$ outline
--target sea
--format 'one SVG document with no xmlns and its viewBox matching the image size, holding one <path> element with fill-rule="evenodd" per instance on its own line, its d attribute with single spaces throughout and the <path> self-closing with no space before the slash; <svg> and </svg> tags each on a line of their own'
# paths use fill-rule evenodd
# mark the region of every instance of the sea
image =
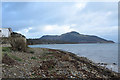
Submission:
<svg viewBox="0 0 120 80">
<path fill-rule="evenodd" d="M 96 63 L 107 63 L 107 65 L 105 65 L 107 66 L 103 65 L 100 66 L 104 66 L 107 68 L 108 68 L 113 71 L 118 72 L 118 44 L 116 43 L 89 43 L 85 44 L 47 44 L 33 45 L 29 45 L 29 47 L 36 48 L 44 48 L 57 49 L 65 51 L 71 52 L 79 56 L 86 57 Z M 116 64 L 113 64 L 114 63 Z"/>
</svg>

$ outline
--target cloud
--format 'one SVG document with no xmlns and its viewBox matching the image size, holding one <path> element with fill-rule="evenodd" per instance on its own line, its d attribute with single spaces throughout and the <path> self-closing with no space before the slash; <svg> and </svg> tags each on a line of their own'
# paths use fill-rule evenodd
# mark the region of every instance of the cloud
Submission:
<svg viewBox="0 0 120 80">
<path fill-rule="evenodd" d="M 37 26 L 34 27 L 34 26 L 28 28 L 22 29 L 18 31 L 16 31 L 16 32 L 24 34 L 27 38 L 39 38 L 44 35 L 61 35 L 62 33 L 66 33 L 72 31 L 76 31 L 82 34 L 84 34 L 89 35 L 87 34 L 91 35 L 95 35 L 108 39 L 112 40 L 110 39 L 118 39 L 117 37 L 118 33 L 117 35 L 118 31 L 118 26 L 107 26 L 103 28 L 104 27 L 92 27 L 90 28 L 89 26 L 85 27 L 76 27 L 79 26 L 75 24 L 65 25 L 59 25 L 55 24 L 57 25 L 44 25 L 43 27 Z"/>
<path fill-rule="evenodd" d="M 14 32 L 20 33 L 26 36 L 27 36 L 29 32 L 32 28 L 33 27 L 28 27 L 30 28 L 25 28 L 18 31 L 16 31 Z"/>
<path fill-rule="evenodd" d="M 11 27 L 13 30 L 23 34 L 28 38 L 33 38 L 40 37 L 43 35 L 50 35 L 48 34 L 58 35 L 66 32 L 73 31 L 78 31 L 79 33 L 90 34 L 100 36 L 105 38 L 110 39 L 117 41 L 117 29 L 118 19 L 117 21 L 118 15 L 118 7 L 117 3 L 107 2 L 100 2 L 102 3 L 96 2 L 81 2 L 77 3 L 73 2 L 43 2 L 45 3 L 39 2 L 29 2 L 17 3 L 15 2 L 11 3 L 7 2 L 9 3 L 3 3 L 2 20 L 3 27 Z"/>
<path fill-rule="evenodd" d="M 29 30 L 33 29 L 30 27 L 28 28 L 26 28 L 16 32 L 20 33 L 24 33 L 22 34 L 27 33 L 29 32 Z"/>
<path fill-rule="evenodd" d="M 117 33 L 118 29 L 118 26 L 105 26 L 104 28 L 102 27 L 90 27 L 92 28 L 87 27 L 88 28 L 90 29 L 86 29 L 86 27 L 82 27 L 83 28 L 79 29 L 80 32 L 85 34 L 89 34 L 87 33 L 94 35 L 101 35 L 99 36 L 111 35 L 115 33 Z"/>
<path fill-rule="evenodd" d="M 77 3 L 76 2 L 75 7 L 80 10 L 84 9 L 87 3 L 83 2 L 85 3 Z"/>
<path fill-rule="evenodd" d="M 61 35 L 61 33 L 64 33 L 72 31 L 77 31 L 71 27 L 76 25 L 74 24 L 70 24 L 72 25 L 44 25 L 43 28 L 38 27 L 40 26 L 34 27 L 35 26 L 27 28 L 19 30 L 20 31 L 14 31 L 20 33 L 24 35 L 28 38 L 31 38 L 29 37 L 34 38 L 36 37 L 39 38 L 44 35 L 49 35 L 47 34 L 52 35 Z M 34 35 L 34 36 L 33 37 L 33 35 Z"/>
<path fill-rule="evenodd" d="M 70 27 L 72 26 L 68 25 L 60 25 L 62 26 L 56 25 L 46 25 L 45 27 L 44 25 L 43 32 L 45 33 L 52 34 L 50 33 L 55 34 L 59 34 L 72 31 L 74 31 L 76 30 Z"/>
</svg>

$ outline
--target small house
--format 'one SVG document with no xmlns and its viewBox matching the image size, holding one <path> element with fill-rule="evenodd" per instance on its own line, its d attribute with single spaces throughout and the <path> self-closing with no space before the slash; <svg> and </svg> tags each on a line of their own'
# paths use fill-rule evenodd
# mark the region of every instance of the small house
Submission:
<svg viewBox="0 0 120 80">
<path fill-rule="evenodd" d="M 0 28 L 0 37 L 10 37 L 12 32 L 12 29 L 10 28 Z"/>
</svg>

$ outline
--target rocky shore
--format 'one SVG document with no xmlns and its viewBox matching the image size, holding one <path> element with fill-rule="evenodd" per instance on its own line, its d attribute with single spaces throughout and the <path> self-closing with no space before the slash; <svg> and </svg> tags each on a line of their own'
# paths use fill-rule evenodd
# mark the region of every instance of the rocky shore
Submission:
<svg viewBox="0 0 120 80">
<path fill-rule="evenodd" d="M 105 79 L 112 78 L 119 78 L 118 73 L 112 71 L 104 67 L 98 65 L 94 63 L 90 60 L 84 57 L 79 57 L 72 53 L 59 50 L 43 48 L 27 48 L 29 49 L 25 52 L 13 51 L 8 47 L 4 47 L 3 50 L 3 58 L 2 63 L 3 61 L 2 68 L 2 77 L 5 78 L 82 78 L 86 79 L 93 78 L 107 78 Z"/>
</svg>

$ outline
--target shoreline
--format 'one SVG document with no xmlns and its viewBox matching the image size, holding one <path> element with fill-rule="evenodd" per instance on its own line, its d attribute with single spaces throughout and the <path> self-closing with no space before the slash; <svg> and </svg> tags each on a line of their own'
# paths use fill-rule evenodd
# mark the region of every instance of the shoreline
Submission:
<svg viewBox="0 0 120 80">
<path fill-rule="evenodd" d="M 117 44 L 95 44 L 97 43 L 93 44 L 44 44 L 40 45 L 42 44 L 38 45 L 40 44 L 34 45 L 29 45 L 29 47 L 34 48 L 48 48 L 61 50 L 71 52 L 77 55 L 78 56 L 86 57 L 91 60 L 95 63 L 98 63 L 98 65 L 104 66 L 110 69 L 111 70 L 116 71 L 114 72 L 118 72 L 118 67 L 117 69 L 118 62 L 115 58 L 117 57 L 117 53 L 116 51 L 118 50 L 114 49 L 116 50 L 113 50 L 114 47 L 117 48 L 116 46 L 119 44 L 115 43 Z M 104 48 L 104 45 L 106 46 L 106 48 L 108 47 L 108 49 L 107 49 L 101 48 L 102 45 Z M 114 55 L 115 53 L 115 57 L 113 57 L 105 54 L 109 54 L 114 56 L 113 53 Z M 110 50 L 109 46 L 115 46 L 111 48 L 113 49 L 111 50 Z M 85 48 L 90 52 L 87 52 L 84 48 L 83 50 L 83 46 Z M 110 51 L 114 51 L 115 52 L 108 52 Z M 103 51 L 104 52 L 99 52 L 99 51 Z M 78 46 L 78 48 L 76 47 L 74 46 Z M 90 47 L 94 46 L 93 47 L 93 48 Z M 90 49 L 87 49 L 88 47 Z M 96 50 L 94 49 L 97 48 Z M 67 47 L 68 45 L 68 49 Z M 79 48 L 80 46 L 80 50 Z M 95 47 L 96 46 L 98 47 Z M 89 55 L 91 56 L 88 56 Z"/>
<path fill-rule="evenodd" d="M 56 43 L 50 44 L 52 43 L 48 44 L 47 43 L 45 44 L 27 44 L 30 45 L 48 45 L 61 44 L 120 44 L 115 42 L 114 43 L 110 43 L 108 42 L 106 43 Z"/>
<path fill-rule="evenodd" d="M 14 60 L 19 64 L 9 65 L 8 66 L 10 67 L 5 67 L 8 65 L 4 64 L 3 67 L 3 79 L 4 77 L 11 78 L 16 78 L 14 77 L 20 78 L 24 77 L 31 78 L 35 78 L 39 77 L 46 78 L 60 78 L 62 77 L 73 78 L 71 77 L 76 78 L 110 78 L 114 77 L 117 78 L 119 77 L 117 72 L 112 71 L 101 66 L 97 66 L 94 62 L 90 60 L 85 57 L 80 57 L 71 52 L 63 51 L 55 49 L 43 48 L 29 48 L 28 52 L 24 52 L 12 51 L 8 54 L 13 55 L 19 57 L 23 60 L 21 61 Z M 20 70 L 21 66 L 24 71 L 25 68 L 25 72 L 23 72 Z M 14 73 L 12 74 L 8 74 L 9 72 Z M 23 77 L 22 73 L 26 74 Z M 18 70 L 17 72 L 12 70 L 16 70 Z M 21 73 L 18 72 L 21 71 Z M 8 72 L 6 71 L 9 70 Z M 62 70 L 62 75 L 61 73 Z M 17 69 L 16 68 L 17 65 Z M 8 76 L 5 76 L 6 75 Z"/>
</svg>

